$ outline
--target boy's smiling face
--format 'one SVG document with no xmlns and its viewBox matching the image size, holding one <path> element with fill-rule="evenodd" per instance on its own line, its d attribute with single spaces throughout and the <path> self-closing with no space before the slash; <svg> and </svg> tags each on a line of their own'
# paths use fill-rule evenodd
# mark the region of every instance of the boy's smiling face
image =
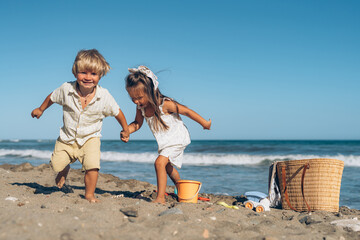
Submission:
<svg viewBox="0 0 360 240">
<path fill-rule="evenodd" d="M 97 86 L 100 79 L 100 75 L 93 71 L 85 70 L 77 73 L 77 81 L 79 85 L 80 89 L 87 91 L 91 90 Z"/>
</svg>

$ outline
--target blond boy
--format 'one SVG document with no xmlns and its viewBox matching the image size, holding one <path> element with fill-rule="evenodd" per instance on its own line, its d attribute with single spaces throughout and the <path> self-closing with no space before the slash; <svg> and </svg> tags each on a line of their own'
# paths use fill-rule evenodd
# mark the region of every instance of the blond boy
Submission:
<svg viewBox="0 0 360 240">
<path fill-rule="evenodd" d="M 127 142 L 129 138 L 129 132 L 127 123 L 124 115 L 114 99 L 107 90 L 97 85 L 100 80 L 110 69 L 109 65 L 101 54 L 95 49 L 79 51 L 74 62 L 72 71 L 77 81 L 67 82 L 49 94 L 39 108 L 34 109 L 31 114 L 32 117 L 40 118 L 44 111 L 54 103 L 57 103 L 63 106 L 63 126 L 60 131 L 60 135 L 56 142 L 50 163 L 54 171 L 58 173 L 55 181 L 59 189 L 63 187 L 70 168 L 70 164 L 78 160 L 82 165 L 82 169 L 85 173 L 84 181 L 85 183 L 85 198 L 91 202 L 98 202 L 94 195 L 98 176 L 98 172 L 100 168 L 100 142 L 102 123 L 103 118 L 113 115 L 123 128 L 121 136 L 121 140 Z"/>
</svg>

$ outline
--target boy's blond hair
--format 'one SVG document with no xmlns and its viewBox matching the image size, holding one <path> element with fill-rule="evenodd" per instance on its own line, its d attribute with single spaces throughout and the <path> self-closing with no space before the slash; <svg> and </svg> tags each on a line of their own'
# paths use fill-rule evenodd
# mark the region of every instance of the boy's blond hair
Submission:
<svg viewBox="0 0 360 240">
<path fill-rule="evenodd" d="M 88 70 L 89 71 L 93 71 L 99 74 L 100 78 L 104 76 L 110 70 L 110 66 L 106 61 L 104 57 L 95 49 L 92 49 L 88 50 L 80 50 L 77 55 L 74 62 L 72 69 L 72 73 L 74 74 L 75 78 L 79 72 Z"/>
</svg>

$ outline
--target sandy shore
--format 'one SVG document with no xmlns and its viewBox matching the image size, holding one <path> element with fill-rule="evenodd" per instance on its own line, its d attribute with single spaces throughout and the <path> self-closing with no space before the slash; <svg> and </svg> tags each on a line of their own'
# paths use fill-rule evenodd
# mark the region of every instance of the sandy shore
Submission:
<svg viewBox="0 0 360 240">
<path fill-rule="evenodd" d="M 63 240 L 78 239 L 269 239 L 360 239 L 360 226 L 356 225 L 360 218 L 360 211 L 341 206 L 339 214 L 319 211 L 310 213 L 300 213 L 289 210 L 273 209 L 269 212 L 257 213 L 244 207 L 242 203 L 244 199 L 240 197 L 219 196 L 204 194 L 200 196 L 211 198 L 210 202 L 200 201 L 196 204 L 186 203 L 178 203 L 175 198 L 168 196 L 167 204 L 163 205 L 151 203 L 155 196 L 155 186 L 148 183 L 135 180 L 123 180 L 108 174 L 100 174 L 96 191 L 96 195 L 102 202 L 95 204 L 88 203 L 83 197 L 84 192 L 83 175 L 80 170 L 71 170 L 67 182 L 70 187 L 62 191 L 56 188 L 54 184 L 55 173 L 46 164 L 42 165 L 34 167 L 27 163 L 20 165 L 0 165 L 0 222 L 0 239 L 59 239 Z M 221 201 L 239 206 L 239 210 L 226 208 L 215 203 Z M 339 223 L 348 223 L 347 227 L 340 226 Z M 169 187 L 169 192 L 174 191 Z M 342 220 L 336 225 L 337 220 Z"/>
</svg>

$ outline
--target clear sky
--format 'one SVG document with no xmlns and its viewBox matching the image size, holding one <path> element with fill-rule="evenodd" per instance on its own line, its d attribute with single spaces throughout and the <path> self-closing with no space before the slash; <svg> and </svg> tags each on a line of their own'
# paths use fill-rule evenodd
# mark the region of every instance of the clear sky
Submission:
<svg viewBox="0 0 360 240">
<path fill-rule="evenodd" d="M 24 1 L 9 1 L 0 2 L 0 67 L 1 75 L 0 102 L 1 106 L 0 139 L 56 139 L 62 124 L 62 108 L 58 105 L 51 106 L 39 120 L 30 118 L 31 111 L 40 105 L 46 96 L 64 82 L 76 80 L 70 71 L 78 50 L 94 48 L 98 49 L 113 68 L 100 82 L 116 99 L 130 123 L 134 119 L 135 107 L 124 88 L 124 78 L 127 74 L 127 68 L 143 64 L 152 69 L 159 77 L 159 88 L 165 94 L 195 110 L 205 118 L 212 118 L 212 130 L 204 131 L 201 126 L 183 117 L 193 139 L 360 139 L 360 1 L 305 0 L 299 1 L 238 0 L 234 1 L 89 1 Z M 113 117 L 104 120 L 102 135 L 104 139 L 117 139 L 121 128 Z M 141 130 L 133 135 L 132 139 L 154 139 L 145 123 Z"/>
</svg>

